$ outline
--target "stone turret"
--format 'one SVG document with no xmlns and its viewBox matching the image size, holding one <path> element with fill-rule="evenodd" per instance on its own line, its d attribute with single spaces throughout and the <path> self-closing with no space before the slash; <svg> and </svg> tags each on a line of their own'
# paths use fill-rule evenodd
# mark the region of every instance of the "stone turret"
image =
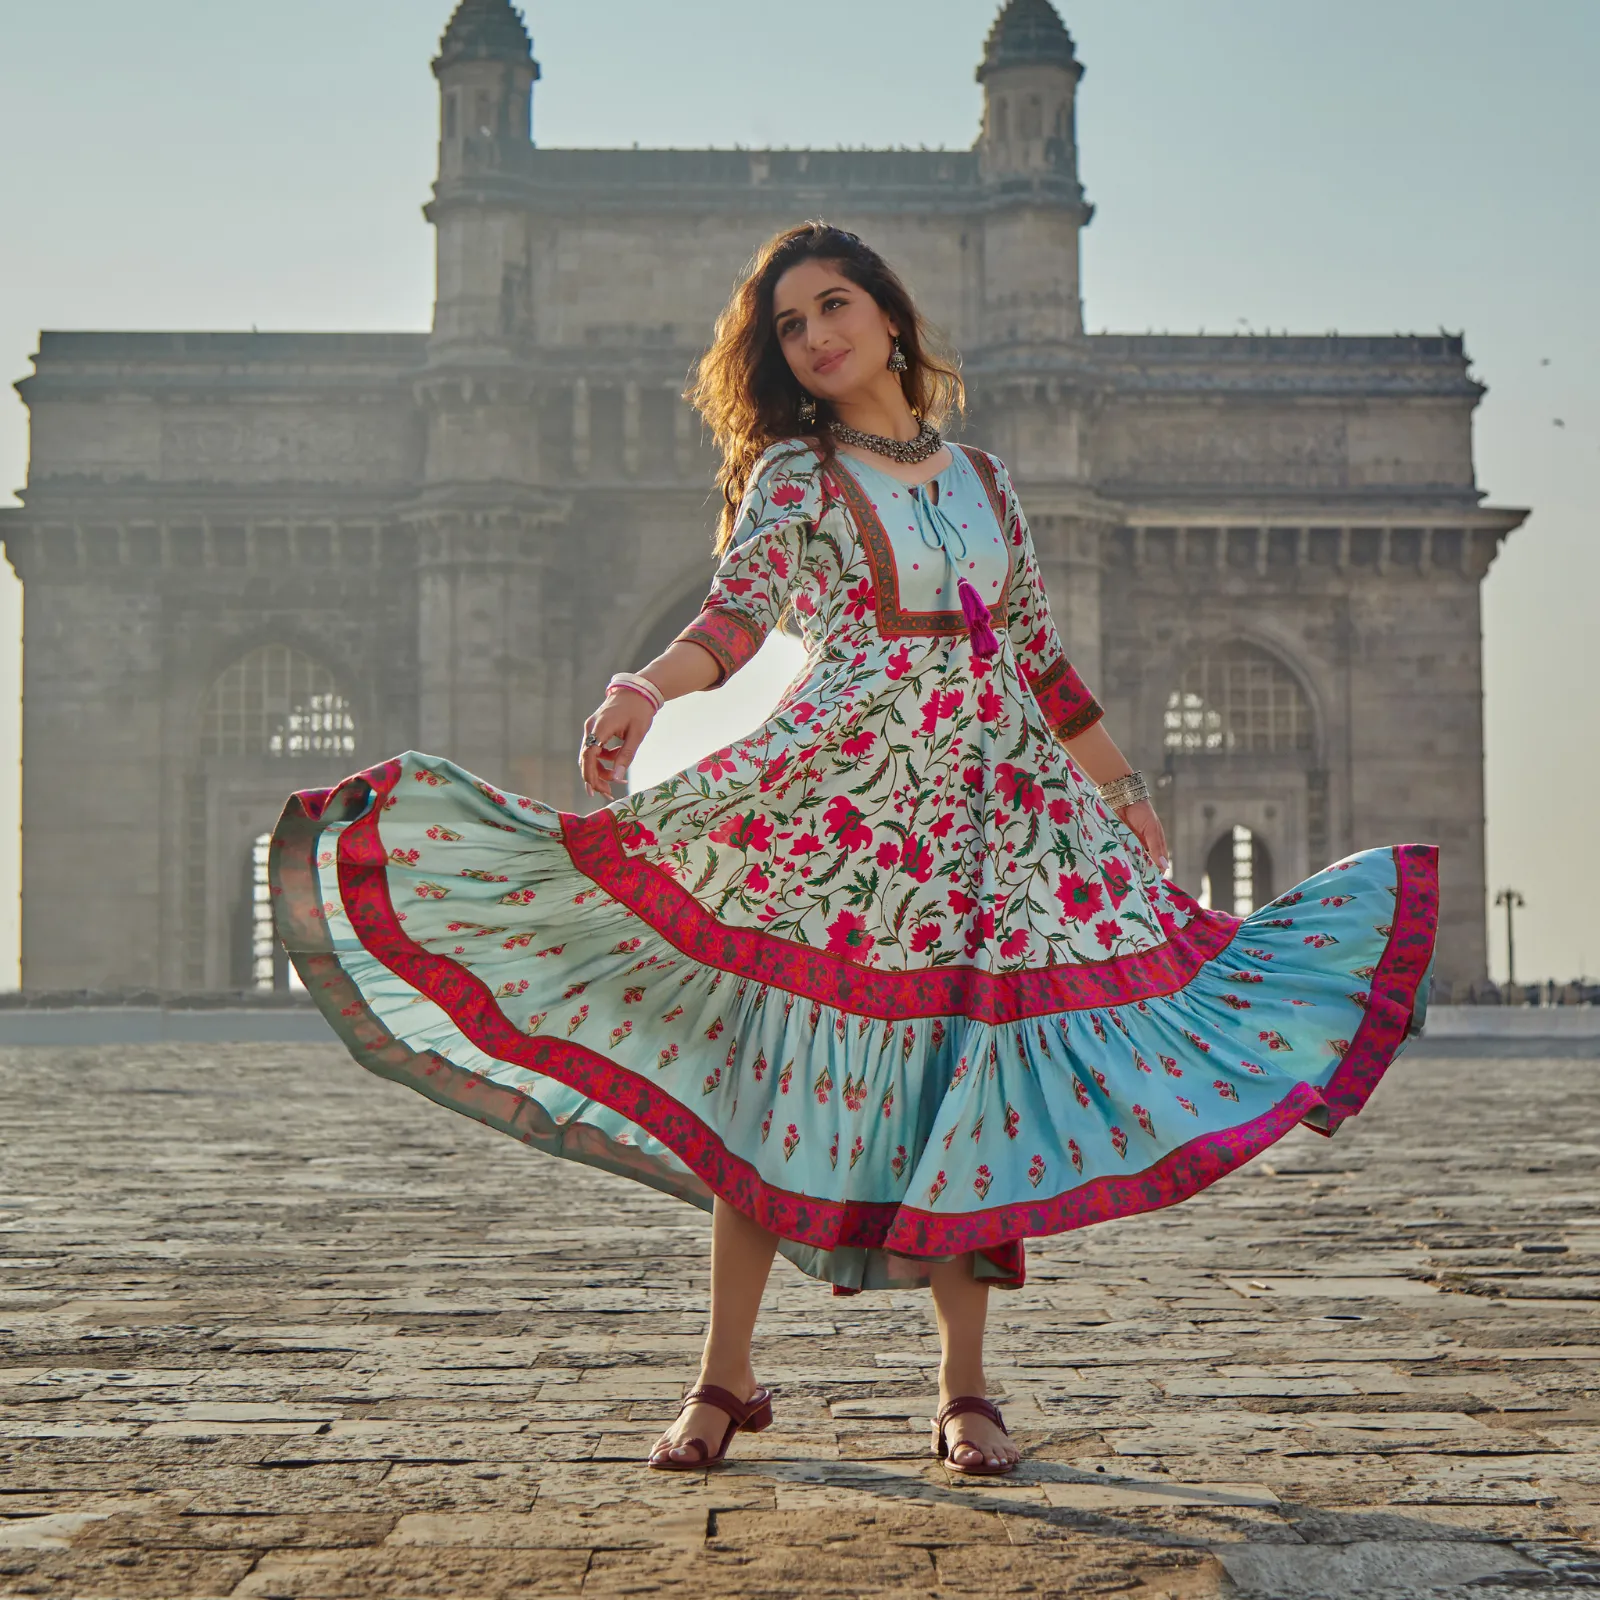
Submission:
<svg viewBox="0 0 1600 1600">
<path fill-rule="evenodd" d="M 494 171 L 517 162 L 518 149 L 532 142 L 532 87 L 541 75 L 522 16 L 505 0 L 463 0 L 443 34 L 433 70 L 441 89 L 440 179 Z"/>
<path fill-rule="evenodd" d="M 977 146 L 980 175 L 992 198 L 985 233 L 985 342 L 999 344 L 1064 340 L 1082 333 L 1078 233 L 1092 215 L 1078 177 L 1075 105 L 1077 86 L 1084 72 L 1069 33 L 1049 0 L 1009 0 L 991 28 L 977 76 L 985 92 L 984 122 Z"/>
<path fill-rule="evenodd" d="M 439 164 L 435 195 L 425 214 L 438 230 L 438 290 L 434 328 L 436 346 L 455 347 L 498 343 L 528 331 L 530 294 L 528 245 L 516 189 L 531 150 L 533 86 L 541 75 L 522 16 L 505 0 L 462 0 L 445 31 L 432 69 L 440 85 L 441 105 Z"/>
</svg>

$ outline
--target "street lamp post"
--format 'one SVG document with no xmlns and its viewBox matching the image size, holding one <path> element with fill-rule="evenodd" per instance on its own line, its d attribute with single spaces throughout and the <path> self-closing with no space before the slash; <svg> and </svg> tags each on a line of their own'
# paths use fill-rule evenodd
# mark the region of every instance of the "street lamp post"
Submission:
<svg viewBox="0 0 1600 1600">
<path fill-rule="evenodd" d="M 1517 891 L 1508 887 L 1497 892 L 1495 903 L 1496 907 L 1504 906 L 1506 919 L 1507 963 L 1508 987 L 1515 987 L 1514 944 L 1514 911 L 1525 906 L 1524 897 Z"/>
</svg>

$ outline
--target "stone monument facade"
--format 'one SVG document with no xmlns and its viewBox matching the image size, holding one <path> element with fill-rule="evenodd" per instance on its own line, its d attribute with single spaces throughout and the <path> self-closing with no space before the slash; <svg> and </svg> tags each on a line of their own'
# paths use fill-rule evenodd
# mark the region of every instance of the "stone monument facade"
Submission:
<svg viewBox="0 0 1600 1600">
<path fill-rule="evenodd" d="M 407 746 L 445 753 L 496 783 L 579 809 L 574 742 L 609 673 L 647 661 L 697 609 L 710 573 L 712 456 L 679 392 L 738 271 L 764 236 L 818 214 L 870 238 L 898 267 L 963 356 L 972 406 L 960 434 L 1005 458 L 1023 494 L 1068 647 L 1133 759 L 1158 778 L 1180 879 L 1224 906 L 1256 904 L 1327 860 L 1378 841 L 1436 840 L 1444 851 L 1440 976 L 1461 983 L 1486 971 L 1480 585 L 1499 544 L 1526 513 L 1487 507 L 1474 479 L 1471 417 L 1482 394 L 1458 337 L 1085 336 L 1079 289 L 1079 233 L 1093 215 L 1078 177 L 1075 104 L 1083 66 L 1050 0 L 1008 0 L 985 43 L 983 125 L 970 152 L 539 149 L 531 138 L 537 67 L 521 16 L 504 0 L 462 0 L 433 63 L 441 100 L 438 182 L 425 214 L 438 236 L 437 299 L 431 335 L 42 334 L 34 373 L 18 385 L 31 414 L 32 453 L 23 506 L 0 514 L 6 552 L 25 586 L 23 981 L 26 987 L 205 989 L 285 983 L 265 912 L 259 844 L 290 788 L 315 787 Z"/>
</svg>

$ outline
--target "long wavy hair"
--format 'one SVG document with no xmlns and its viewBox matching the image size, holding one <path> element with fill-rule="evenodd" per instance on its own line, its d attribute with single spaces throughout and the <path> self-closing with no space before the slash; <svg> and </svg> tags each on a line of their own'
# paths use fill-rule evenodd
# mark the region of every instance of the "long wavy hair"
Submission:
<svg viewBox="0 0 1600 1600">
<path fill-rule="evenodd" d="M 896 324 L 908 367 L 898 378 L 911 409 L 937 426 L 965 407 L 965 388 L 955 359 L 919 313 L 903 281 L 881 256 L 854 234 L 815 219 L 779 233 L 758 250 L 715 325 L 713 340 L 683 396 L 702 416 L 722 457 L 717 483 L 723 501 L 715 551 L 720 555 L 731 541 L 741 500 L 756 462 L 775 441 L 798 436 L 815 436 L 826 460 L 834 455 L 829 404 L 819 398 L 815 423 L 801 423 L 798 410 L 805 394 L 786 362 L 773 322 L 776 283 L 796 264 L 813 259 L 833 263 L 852 282 L 868 293 Z"/>
</svg>

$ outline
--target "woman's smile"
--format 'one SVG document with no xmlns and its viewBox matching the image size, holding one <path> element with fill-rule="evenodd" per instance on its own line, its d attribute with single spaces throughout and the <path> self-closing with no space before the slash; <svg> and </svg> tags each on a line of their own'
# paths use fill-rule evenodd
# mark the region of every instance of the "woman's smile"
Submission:
<svg viewBox="0 0 1600 1600">
<path fill-rule="evenodd" d="M 813 373 L 819 376 L 825 376 L 834 372 L 847 358 L 850 353 L 848 350 L 832 351 L 820 357 L 813 362 L 812 369 Z"/>
</svg>

